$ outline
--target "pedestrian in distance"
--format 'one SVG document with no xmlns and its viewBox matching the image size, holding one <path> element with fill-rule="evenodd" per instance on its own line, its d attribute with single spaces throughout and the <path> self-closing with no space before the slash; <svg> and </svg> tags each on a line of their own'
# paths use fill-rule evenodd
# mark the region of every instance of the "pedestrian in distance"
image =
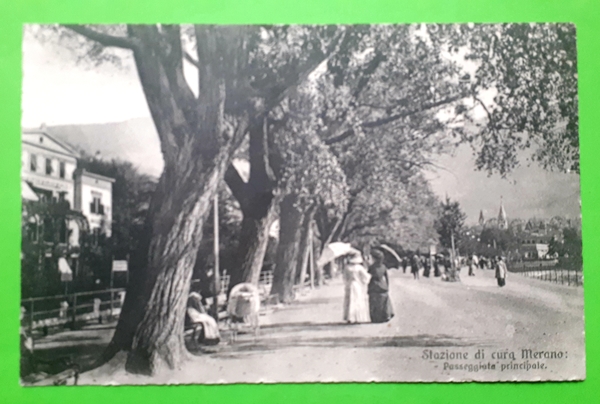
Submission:
<svg viewBox="0 0 600 404">
<path fill-rule="evenodd" d="M 422 257 L 423 259 L 423 276 L 428 278 L 429 276 L 430 278 L 431 264 L 430 257 L 426 254 Z"/>
<path fill-rule="evenodd" d="M 439 254 L 434 257 L 433 258 L 434 276 L 436 277 L 440 277 L 441 275 L 440 267 L 442 264 L 442 262 L 443 256 Z"/>
<path fill-rule="evenodd" d="M 417 254 L 413 253 L 411 257 L 411 263 L 410 261 L 411 267 L 411 273 L 412 273 L 415 280 L 419 280 L 419 272 L 420 262 L 419 257 Z"/>
<path fill-rule="evenodd" d="M 505 286 L 506 282 L 507 270 L 506 262 L 504 257 L 496 257 L 495 276 L 497 279 L 498 286 L 501 287 Z"/>
<path fill-rule="evenodd" d="M 384 263 L 384 256 L 382 251 L 374 247 L 371 251 L 371 255 L 374 263 L 370 266 L 368 271 L 371 277 L 368 287 L 369 307 L 371 322 L 376 323 L 384 323 L 389 321 L 394 315 L 393 309 L 389 295 L 389 281 L 387 269 Z"/>
<path fill-rule="evenodd" d="M 479 267 L 478 266 L 478 257 L 474 254 L 473 254 L 469 257 L 468 264 L 469 268 L 469 272 L 468 275 L 471 276 L 475 276 L 475 268 Z"/>
</svg>

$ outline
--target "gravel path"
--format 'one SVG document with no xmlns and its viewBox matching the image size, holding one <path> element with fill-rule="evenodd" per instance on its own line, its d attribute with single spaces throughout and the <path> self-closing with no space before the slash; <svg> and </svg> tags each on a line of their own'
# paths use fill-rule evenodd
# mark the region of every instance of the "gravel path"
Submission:
<svg viewBox="0 0 600 404">
<path fill-rule="evenodd" d="M 190 345 L 195 355 L 182 369 L 149 379 L 125 374 L 123 368 L 125 354 L 120 354 L 107 365 L 83 374 L 79 381 L 83 384 L 196 383 L 215 383 L 381 381 L 551 380 L 580 379 L 585 377 L 583 321 L 583 289 L 554 284 L 511 274 L 504 289 L 497 286 L 492 271 L 477 271 L 475 278 L 463 274 L 461 283 L 444 283 L 438 278 L 422 278 L 416 281 L 409 275 L 393 269 L 390 273 L 392 298 L 396 315 L 388 324 L 342 324 L 343 287 L 339 278 L 301 298 L 291 305 L 279 308 L 261 317 L 261 327 L 258 337 L 250 333 L 240 334 L 232 344 L 225 329 L 221 345 L 201 349 Z M 107 342 L 112 330 L 78 331 L 96 343 Z M 67 342 L 70 338 L 64 332 L 60 339 Z"/>
</svg>

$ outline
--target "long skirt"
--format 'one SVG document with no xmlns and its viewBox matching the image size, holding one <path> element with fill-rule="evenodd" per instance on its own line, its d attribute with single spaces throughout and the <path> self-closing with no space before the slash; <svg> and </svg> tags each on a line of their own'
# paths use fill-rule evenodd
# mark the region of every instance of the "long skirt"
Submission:
<svg viewBox="0 0 600 404">
<path fill-rule="evenodd" d="M 501 287 L 505 286 L 505 278 L 499 278 L 501 277 L 497 278 L 497 282 L 499 287 Z"/>
<path fill-rule="evenodd" d="M 369 322 L 369 314 L 367 304 L 367 298 L 364 286 L 359 281 L 353 281 L 345 285 L 344 308 L 343 315 L 344 321 L 352 323 Z"/>
<path fill-rule="evenodd" d="M 370 312 L 371 322 L 376 323 L 381 323 L 388 322 L 394 315 L 393 309 L 390 298 L 388 293 L 370 293 L 369 296 L 369 308 Z"/>
</svg>

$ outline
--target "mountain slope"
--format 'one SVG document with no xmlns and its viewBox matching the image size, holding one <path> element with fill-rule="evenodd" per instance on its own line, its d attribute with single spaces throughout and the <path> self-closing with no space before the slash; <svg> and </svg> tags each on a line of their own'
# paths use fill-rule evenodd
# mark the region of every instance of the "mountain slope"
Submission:
<svg viewBox="0 0 600 404">
<path fill-rule="evenodd" d="M 99 153 L 102 158 L 109 159 L 119 159 L 131 162 L 143 173 L 156 177 L 160 176 L 164 164 L 160 148 L 160 144 L 154 124 L 150 118 L 136 118 L 121 122 L 98 124 L 50 126 L 46 129 L 53 136 L 70 145 L 75 149 L 90 154 Z"/>
</svg>

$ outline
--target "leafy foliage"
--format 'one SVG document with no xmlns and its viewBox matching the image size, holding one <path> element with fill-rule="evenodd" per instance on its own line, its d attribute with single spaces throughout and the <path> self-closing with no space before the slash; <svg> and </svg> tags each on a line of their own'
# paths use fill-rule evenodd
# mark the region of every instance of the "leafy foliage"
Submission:
<svg viewBox="0 0 600 404">
<path fill-rule="evenodd" d="M 126 259 L 127 255 L 139 248 L 139 241 L 143 238 L 144 226 L 151 199 L 157 183 L 151 177 L 139 173 L 131 163 L 117 160 L 106 161 L 84 154 L 78 161 L 78 166 L 91 172 L 112 178 L 116 181 L 112 185 L 112 221 L 111 250 L 115 259 Z"/>
<path fill-rule="evenodd" d="M 563 240 L 560 241 L 553 237 L 549 244 L 549 254 L 558 254 L 561 264 L 570 268 L 581 269 L 582 265 L 582 242 L 581 235 L 573 228 L 563 228 Z"/>
<path fill-rule="evenodd" d="M 455 247 L 460 240 L 460 237 L 466 216 L 462 211 L 458 202 L 453 202 L 447 197 L 445 201 L 441 203 L 438 217 L 435 222 L 434 226 L 439 235 L 439 239 L 442 246 L 448 248 L 452 248 L 452 237 L 454 237 Z"/>
<path fill-rule="evenodd" d="M 579 173 L 577 69 L 575 26 L 571 24 L 501 24 L 497 25 L 477 24 L 478 25 L 428 26 L 429 32 L 436 31 L 431 35 L 447 46 L 448 52 L 459 53 L 463 48 L 466 61 L 473 63 L 476 68 L 474 74 L 465 74 L 463 86 L 472 96 L 472 102 L 479 103 L 486 116 L 484 122 L 478 122 L 472 114 L 465 114 L 465 118 L 474 123 L 477 129 L 462 133 L 471 142 L 477 155 L 477 167 L 491 172 L 496 171 L 504 174 L 517 165 L 517 150 L 533 148 L 532 158 L 548 169 Z M 479 96 L 486 91 L 494 93 L 493 103 L 486 105 Z M 468 109 L 470 104 L 463 102 L 463 108 Z"/>
<path fill-rule="evenodd" d="M 473 148 L 478 169 L 505 175 L 519 164 L 518 150 L 532 149 L 532 158 L 548 169 L 577 172 L 579 168 L 575 31 L 573 25 L 563 24 L 464 24 L 459 25 L 372 26 L 358 39 L 353 50 L 329 61 L 330 83 L 323 83 L 323 90 L 329 94 L 330 107 L 321 115 L 328 125 L 326 133 L 327 142 L 340 142 L 354 136 L 367 135 L 377 127 L 377 134 L 402 128 L 430 140 L 428 152 L 450 151 L 457 142 L 468 142 Z M 423 165 L 430 160 L 418 158 L 410 161 Z"/>
<path fill-rule="evenodd" d="M 346 178 L 336 158 L 317 135 L 319 124 L 315 111 L 320 100 L 309 87 L 301 87 L 295 97 L 290 99 L 282 109 L 285 124 L 274 136 L 274 142 L 280 163 L 279 172 L 279 185 L 284 193 L 295 193 L 305 210 L 307 206 L 317 203 L 321 205 L 333 216 L 340 216 L 346 209 L 347 197 Z"/>
<path fill-rule="evenodd" d="M 482 230 L 480 236 L 481 243 L 489 249 L 496 255 L 502 255 L 508 251 L 517 251 L 521 245 L 521 236 L 512 229 L 505 229 L 489 227 Z"/>
</svg>

